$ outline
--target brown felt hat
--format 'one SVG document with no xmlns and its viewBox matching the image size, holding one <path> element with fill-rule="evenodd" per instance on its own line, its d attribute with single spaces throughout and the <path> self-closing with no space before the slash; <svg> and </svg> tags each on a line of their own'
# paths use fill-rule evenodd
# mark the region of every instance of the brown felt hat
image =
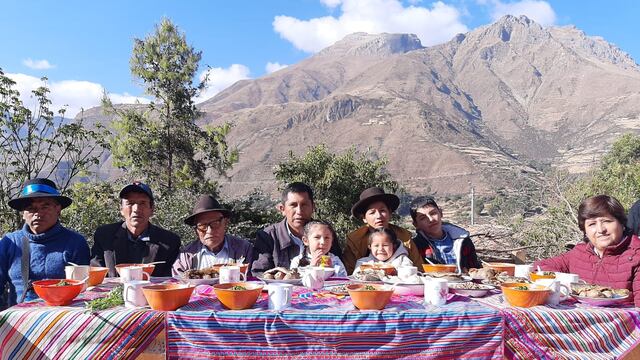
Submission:
<svg viewBox="0 0 640 360">
<path fill-rule="evenodd" d="M 375 202 L 380 201 L 386 204 L 391 212 L 395 211 L 398 207 L 400 202 L 399 198 L 393 194 L 385 193 L 383 189 L 378 187 L 372 187 L 365 190 L 360 194 L 359 201 L 354 204 L 351 209 L 352 215 L 357 218 L 362 218 L 368 207 L 370 205 Z"/>
<path fill-rule="evenodd" d="M 200 214 L 210 212 L 217 211 L 222 213 L 224 217 L 231 217 L 231 211 L 227 209 L 222 207 L 218 201 L 211 195 L 201 195 L 198 199 L 194 207 L 191 215 L 184 219 L 184 223 L 191 226 L 195 225 L 195 218 Z"/>
</svg>

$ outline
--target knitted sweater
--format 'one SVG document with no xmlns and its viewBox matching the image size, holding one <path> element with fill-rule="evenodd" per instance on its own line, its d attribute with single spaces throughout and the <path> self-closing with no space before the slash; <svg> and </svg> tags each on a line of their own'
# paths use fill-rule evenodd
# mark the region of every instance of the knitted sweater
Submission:
<svg viewBox="0 0 640 360">
<path fill-rule="evenodd" d="M 45 279 L 65 279 L 64 267 L 69 261 L 81 265 L 89 265 L 89 248 L 85 238 L 81 235 L 64 227 L 60 223 L 56 223 L 51 229 L 41 234 L 33 234 L 26 223 L 21 230 L 6 234 L 0 241 L 0 288 L 4 288 L 5 284 L 9 286 L 9 293 L 8 306 L 14 305 L 22 296 L 24 286 L 22 276 L 21 260 L 22 256 L 22 240 L 25 236 L 29 240 L 30 252 L 30 273 L 29 277 L 30 281 Z M 25 301 L 38 298 L 33 291 L 28 291 Z M 0 304 L 1 307 L 7 304 Z"/>
</svg>

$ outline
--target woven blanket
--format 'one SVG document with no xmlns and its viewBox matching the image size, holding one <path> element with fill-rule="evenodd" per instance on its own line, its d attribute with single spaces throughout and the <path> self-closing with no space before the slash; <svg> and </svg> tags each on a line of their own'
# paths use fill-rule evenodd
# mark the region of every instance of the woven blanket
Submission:
<svg viewBox="0 0 640 360">
<path fill-rule="evenodd" d="M 123 307 L 92 313 L 84 310 L 84 301 L 105 295 L 110 286 L 107 285 L 81 294 L 70 306 L 47 306 L 40 300 L 14 306 L 0 313 L 0 359 L 133 359 L 140 355 L 164 328 L 164 313 L 147 310 L 130 310 Z"/>
<path fill-rule="evenodd" d="M 505 320 L 505 357 L 519 359 L 611 359 L 618 358 L 640 343 L 640 310 L 632 307 L 620 308 L 600 308 L 568 301 L 556 306 L 539 306 L 528 308 L 509 307 L 500 294 L 478 300 L 502 310 Z"/>
<path fill-rule="evenodd" d="M 278 312 L 268 310 L 266 294 L 261 297 L 252 309 L 239 311 L 224 310 L 214 295 L 199 288 L 192 302 L 178 311 L 167 313 L 167 355 L 169 359 L 230 358 L 303 358 L 344 359 L 375 358 L 419 358 L 438 359 L 469 358 L 473 359 L 502 358 L 502 344 L 503 322 L 499 311 L 468 301 L 452 301 L 441 308 L 422 304 L 423 298 L 393 296 L 390 304 L 382 311 L 361 311 L 354 308 L 348 297 L 332 295 L 325 291 L 313 292 L 297 287 L 293 297 L 292 308 Z"/>
</svg>

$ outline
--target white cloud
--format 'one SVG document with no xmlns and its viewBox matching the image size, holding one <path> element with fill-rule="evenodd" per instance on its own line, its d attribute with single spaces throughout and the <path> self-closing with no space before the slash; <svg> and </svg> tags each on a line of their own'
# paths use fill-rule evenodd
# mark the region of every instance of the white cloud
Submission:
<svg viewBox="0 0 640 360">
<path fill-rule="evenodd" d="M 43 70 L 50 69 L 55 67 L 55 65 L 50 64 L 47 60 L 43 59 L 44 60 L 33 60 L 30 58 L 26 58 L 28 59 L 23 60 L 23 64 L 28 67 L 32 69 L 39 70 Z"/>
<path fill-rule="evenodd" d="M 342 0 L 320 0 L 321 3 L 326 6 L 330 8 L 334 8 L 341 4 Z"/>
<path fill-rule="evenodd" d="M 227 68 L 219 68 L 221 67 L 211 68 L 202 72 L 199 77 L 200 81 L 204 80 L 207 73 L 209 75 L 205 90 L 194 100 L 197 103 L 204 101 L 212 97 L 221 91 L 238 81 L 241 80 L 250 78 L 250 70 L 247 66 L 240 64 L 233 64 Z"/>
<path fill-rule="evenodd" d="M 505 15 L 512 15 L 516 16 L 525 15 L 529 18 L 542 25 L 545 26 L 553 25 L 556 21 L 556 16 L 555 12 L 551 6 L 547 1 L 529 0 L 525 0 L 508 3 L 504 3 L 498 0 L 499 1 L 492 1 L 491 4 L 493 8 L 491 15 L 494 21 Z"/>
<path fill-rule="evenodd" d="M 406 7 L 398 0 L 320 0 L 326 5 L 340 5 L 341 14 L 337 17 L 329 16 L 302 20 L 284 15 L 276 16 L 273 22 L 273 28 L 281 37 L 289 41 L 297 48 L 307 52 L 316 52 L 334 43 L 350 33 L 358 32 L 377 33 L 385 32 L 392 33 L 413 33 L 419 37 L 423 45 L 432 45 L 448 41 L 456 34 L 467 32 L 467 28 L 460 20 L 461 16 L 459 10 L 440 1 L 433 3 L 430 8 L 410 5 Z"/>
<path fill-rule="evenodd" d="M 58 81 L 50 81 L 45 85 L 40 78 L 18 73 L 14 74 L 7 74 L 7 76 L 17 83 L 13 88 L 20 92 L 20 97 L 26 107 L 32 110 L 35 109 L 36 103 L 31 92 L 40 86 L 47 85 L 50 91 L 48 96 L 52 103 L 49 107 L 56 115 L 59 109 L 66 108 L 65 117 L 72 118 L 76 116 L 80 112 L 82 108 L 87 109 L 100 105 L 102 96 L 105 89 L 99 84 L 87 81 L 68 80 Z M 124 94 L 109 94 L 110 99 L 115 103 L 135 103 L 137 99 L 142 103 L 149 103 L 149 100 L 145 98 L 132 96 L 126 93 Z"/>
<path fill-rule="evenodd" d="M 289 65 L 285 64 L 281 64 L 277 62 L 273 63 L 272 62 L 268 62 L 265 67 L 266 72 L 269 73 L 269 74 L 277 71 L 287 67 Z"/>
</svg>

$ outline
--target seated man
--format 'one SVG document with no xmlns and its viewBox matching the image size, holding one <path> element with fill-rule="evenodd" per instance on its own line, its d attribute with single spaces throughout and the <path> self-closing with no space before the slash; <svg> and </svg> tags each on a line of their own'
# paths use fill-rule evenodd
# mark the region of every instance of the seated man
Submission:
<svg viewBox="0 0 640 360">
<path fill-rule="evenodd" d="M 61 210 L 69 206 L 73 202 L 70 198 L 60 194 L 54 182 L 43 178 L 36 178 L 26 182 L 18 197 L 9 201 L 8 205 L 15 210 L 22 211 L 22 216 L 25 222 L 21 230 L 6 234 L 0 241 L 0 289 L 9 286 L 8 304 L 0 304 L 0 308 L 6 305 L 11 306 L 23 301 L 37 298 L 34 292 L 28 289 L 31 281 L 45 279 L 65 279 L 65 266 L 71 262 L 81 265 L 87 265 L 89 261 L 89 248 L 85 238 L 81 235 L 62 226 L 59 221 Z"/>
<path fill-rule="evenodd" d="M 181 249 L 179 256 L 173 266 L 173 276 L 181 276 L 186 271 L 192 269 L 203 269 L 216 264 L 232 262 L 237 263 L 251 263 L 253 247 L 249 241 L 226 233 L 229 222 L 231 211 L 222 207 L 214 197 L 209 195 L 201 195 L 194 207 L 193 213 L 184 220 L 186 224 L 194 227 L 198 239 L 191 242 Z"/>
<path fill-rule="evenodd" d="M 416 199 L 411 203 L 410 212 L 417 233 L 413 240 L 423 258 L 437 264 L 456 264 L 463 271 L 473 268 L 482 268 L 478 259 L 475 248 L 466 230 L 453 224 L 442 222 L 442 212 L 432 196 L 425 196 Z"/>
<path fill-rule="evenodd" d="M 254 252 L 252 268 L 252 272 L 255 276 L 276 266 L 280 267 L 289 268 L 292 259 L 303 253 L 304 245 L 301 239 L 304 233 L 304 226 L 311 220 L 314 210 L 313 191 L 307 184 L 295 182 L 286 186 L 282 193 L 282 201 L 277 207 L 284 217 L 283 221 L 268 226 L 262 230 L 258 231 L 254 247 Z M 330 252 L 340 257 L 341 252 L 338 239 L 332 243 Z"/>
<path fill-rule="evenodd" d="M 178 235 L 150 223 L 149 219 L 153 215 L 154 205 L 154 196 L 148 185 L 139 182 L 135 182 L 126 186 L 120 191 L 121 207 L 120 211 L 125 221 L 100 226 L 95 232 L 91 263 L 95 266 L 105 266 L 109 268 L 109 277 L 117 276 L 115 265 L 125 263 L 149 263 L 159 261 L 164 261 L 164 263 L 155 265 L 152 276 L 171 276 L 172 266 L 177 257 L 181 243 Z"/>
</svg>

